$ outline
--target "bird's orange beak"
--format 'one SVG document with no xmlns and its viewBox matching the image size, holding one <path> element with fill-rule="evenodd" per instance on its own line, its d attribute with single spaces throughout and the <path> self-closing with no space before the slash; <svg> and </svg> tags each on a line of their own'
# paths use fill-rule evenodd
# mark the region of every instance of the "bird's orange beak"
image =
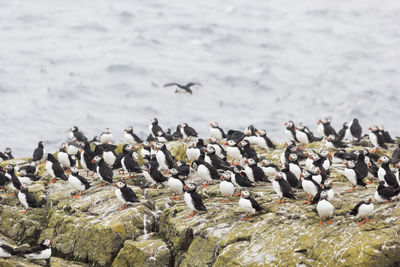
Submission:
<svg viewBox="0 0 400 267">
<path fill-rule="evenodd" d="M 95 160 L 93 159 L 92 158 L 91 163 L 95 163 Z"/>
<path fill-rule="evenodd" d="M 54 243 L 53 242 L 53 240 L 50 240 L 50 244 Z"/>
</svg>

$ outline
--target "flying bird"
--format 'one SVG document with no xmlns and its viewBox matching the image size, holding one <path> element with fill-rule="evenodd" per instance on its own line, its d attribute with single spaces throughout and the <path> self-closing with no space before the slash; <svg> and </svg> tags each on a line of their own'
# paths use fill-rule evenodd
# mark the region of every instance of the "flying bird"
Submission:
<svg viewBox="0 0 400 267">
<path fill-rule="evenodd" d="M 191 87 L 195 85 L 202 86 L 200 83 L 192 82 L 190 82 L 185 85 L 183 85 L 176 83 L 168 83 L 164 85 L 164 87 L 173 86 L 177 86 L 175 93 L 188 93 L 192 95 L 193 92 L 192 91 Z"/>
</svg>

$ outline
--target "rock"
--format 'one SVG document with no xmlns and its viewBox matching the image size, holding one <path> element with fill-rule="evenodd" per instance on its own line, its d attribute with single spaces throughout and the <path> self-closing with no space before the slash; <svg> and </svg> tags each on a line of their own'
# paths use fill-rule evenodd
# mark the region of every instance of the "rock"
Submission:
<svg viewBox="0 0 400 267">
<path fill-rule="evenodd" d="M 0 266 L 3 267 L 40 267 L 43 265 L 39 265 L 29 261 L 29 260 L 21 258 L 16 258 L 16 257 L 14 258 L 0 258 Z"/>
<path fill-rule="evenodd" d="M 145 240 L 135 241 L 129 240 L 125 241 L 123 248 L 119 252 L 112 265 L 114 267 L 127 267 L 131 266 L 146 267 L 164 267 L 172 266 L 172 256 L 171 252 L 166 243 L 165 243 L 160 239 L 152 239 L 150 240 Z"/>
<path fill-rule="evenodd" d="M 50 260 L 50 267 L 88 267 L 91 265 L 87 264 L 74 261 L 69 261 L 61 258 L 55 257 L 51 257 Z"/>
</svg>

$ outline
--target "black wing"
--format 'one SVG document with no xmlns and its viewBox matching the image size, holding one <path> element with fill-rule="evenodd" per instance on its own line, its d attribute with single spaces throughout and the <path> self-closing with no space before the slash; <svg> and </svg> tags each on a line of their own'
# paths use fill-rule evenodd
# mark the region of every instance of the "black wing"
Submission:
<svg viewBox="0 0 400 267">
<path fill-rule="evenodd" d="M 81 183 L 85 185 L 85 189 L 89 189 L 90 188 L 90 184 L 85 178 L 78 174 L 76 176 L 79 180 Z"/>
<path fill-rule="evenodd" d="M 237 184 L 243 187 L 253 187 L 253 185 L 246 175 L 235 174 L 235 179 Z"/>
<path fill-rule="evenodd" d="M 87 138 L 83 133 L 78 131 L 79 132 L 74 132 L 74 135 L 78 141 L 83 142 L 87 142 Z"/>
<path fill-rule="evenodd" d="M 341 140 L 339 141 L 343 140 L 344 136 L 345 137 L 346 130 L 347 130 L 344 126 L 343 128 L 339 130 L 337 138 L 337 140 Z"/>
<path fill-rule="evenodd" d="M 196 209 L 196 210 L 200 210 L 207 211 L 207 210 L 203 203 L 201 196 L 195 191 L 194 191 L 190 193 L 194 203 L 193 203 Z"/>
<path fill-rule="evenodd" d="M 367 185 L 364 181 L 362 177 L 361 179 L 361 175 L 360 172 L 356 169 L 354 167 L 355 175 L 356 173 L 357 184 L 363 186 L 363 187 L 367 187 Z"/>
<path fill-rule="evenodd" d="M 188 126 L 186 127 L 185 128 L 185 133 L 189 136 L 197 137 L 198 135 L 198 133 L 194 130 L 195 129 L 189 126 Z"/>
<path fill-rule="evenodd" d="M 161 172 L 157 170 L 152 170 L 150 174 L 153 179 L 158 183 L 162 183 L 167 181 L 168 180 Z"/>
<path fill-rule="evenodd" d="M 263 170 L 259 166 L 255 165 L 253 168 L 252 166 L 253 174 L 255 181 L 258 181 L 271 183 L 271 182 L 266 176 Z"/>
<path fill-rule="evenodd" d="M 174 86 L 182 86 L 180 84 L 176 83 L 169 83 L 162 85 L 165 87 L 172 86 L 176 85 Z"/>
<path fill-rule="evenodd" d="M 353 136 L 359 140 L 361 139 L 362 132 L 362 128 L 361 127 L 358 123 L 359 122 L 355 123 L 353 120 L 353 124 L 350 127 L 350 131 Z"/>
<path fill-rule="evenodd" d="M 271 140 L 271 139 L 266 136 L 264 136 L 264 138 L 266 142 L 268 147 L 273 149 L 277 148 L 276 147 Z"/>
<path fill-rule="evenodd" d="M 43 147 L 39 147 L 35 149 L 33 153 L 33 161 L 38 161 L 42 159 L 44 152 L 43 154 L 44 150 L 43 152 Z"/>
<path fill-rule="evenodd" d="M 174 166 L 174 160 L 171 154 L 168 150 L 165 150 L 166 160 L 168 167 L 171 168 Z"/>
<path fill-rule="evenodd" d="M 186 87 L 190 87 L 195 85 L 202 86 L 202 84 L 194 82 L 190 82 L 184 86 Z"/>
<path fill-rule="evenodd" d="M 0 158 L 2 158 L 4 160 L 8 160 L 8 158 L 4 153 L 0 152 Z"/>
<path fill-rule="evenodd" d="M 400 162 L 400 147 L 396 148 L 393 152 L 392 157 L 392 164 L 396 164 L 396 163 Z"/>
<path fill-rule="evenodd" d="M 292 188 L 288 182 L 286 180 L 282 179 L 278 181 L 280 182 L 279 183 L 281 188 L 282 194 L 283 192 L 283 197 L 286 197 L 292 199 L 297 199 L 293 192 L 292 193 Z"/>
<path fill-rule="evenodd" d="M 108 182 L 112 183 L 113 174 L 113 170 L 104 162 L 104 159 L 102 165 L 100 169 L 100 173 L 104 180 Z"/>
<path fill-rule="evenodd" d="M 39 245 L 41 246 L 36 246 L 23 251 L 22 250 L 20 254 L 27 254 L 38 253 L 45 249 L 47 249 L 46 247 Z"/>
<path fill-rule="evenodd" d="M 160 126 L 158 125 L 153 125 L 152 129 L 152 133 L 156 136 L 158 136 L 158 132 L 162 132 L 163 135 L 164 133 L 164 132 Z"/>
<path fill-rule="evenodd" d="M 253 208 L 257 210 L 255 211 L 259 211 L 263 209 L 256 201 L 254 198 L 250 197 L 249 198 L 249 199 Z"/>
<path fill-rule="evenodd" d="M 358 214 L 358 210 L 360 206 L 365 202 L 362 201 L 358 203 L 349 213 L 351 215 L 356 215 Z"/>
<path fill-rule="evenodd" d="M 131 188 L 127 186 L 126 186 L 121 189 L 121 190 L 123 194 L 124 198 L 127 202 L 140 202 L 140 201 L 135 194 Z"/>
<path fill-rule="evenodd" d="M 376 133 L 378 144 L 379 146 L 385 149 L 387 149 L 387 145 L 386 145 L 383 137 L 380 133 Z"/>
<path fill-rule="evenodd" d="M 27 202 L 30 208 L 31 207 L 41 207 L 41 206 L 36 200 L 32 194 L 30 192 L 26 191 L 25 194 Z"/>
<path fill-rule="evenodd" d="M 3 244 L 1 244 L 0 247 L 1 248 L 8 253 L 10 253 L 12 255 L 16 255 L 16 254 L 13 248 L 7 245 Z"/>
<path fill-rule="evenodd" d="M 326 124 L 324 127 L 324 132 L 326 136 L 333 135 L 336 137 L 337 135 L 336 131 L 334 129 L 330 124 Z"/>
<path fill-rule="evenodd" d="M 138 163 L 131 157 L 125 157 L 125 165 L 128 171 L 130 172 L 141 173 L 142 171 Z"/>
<path fill-rule="evenodd" d="M 132 132 L 131 134 L 135 141 L 135 142 L 140 143 L 144 142 L 139 138 L 141 137 L 139 137 L 134 133 Z"/>
<path fill-rule="evenodd" d="M 383 131 L 382 134 L 384 141 L 384 142 L 389 143 L 394 143 L 394 141 L 391 137 L 388 131 Z"/>
<path fill-rule="evenodd" d="M 67 181 L 68 180 L 64 173 L 64 171 L 59 162 L 58 161 L 54 161 L 52 165 L 55 176 L 65 181 Z"/>
</svg>

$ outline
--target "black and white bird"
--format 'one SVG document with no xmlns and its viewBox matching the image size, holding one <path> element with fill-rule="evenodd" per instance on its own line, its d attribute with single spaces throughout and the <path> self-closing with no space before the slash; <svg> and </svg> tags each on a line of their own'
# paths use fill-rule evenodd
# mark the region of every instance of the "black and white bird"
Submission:
<svg viewBox="0 0 400 267">
<path fill-rule="evenodd" d="M 349 214 L 352 215 L 354 215 L 356 219 L 363 219 L 363 221 L 358 222 L 358 225 L 362 225 L 366 222 L 368 222 L 367 217 L 373 212 L 374 208 L 373 202 L 373 198 L 369 196 L 365 196 L 363 200 L 356 205 L 350 212 Z"/>
<path fill-rule="evenodd" d="M 70 169 L 73 165 L 73 163 L 72 156 L 67 153 L 67 144 L 64 143 L 60 148 L 57 155 L 58 160 L 61 165 L 64 169 Z"/>
<path fill-rule="evenodd" d="M 142 170 L 138 162 L 139 157 L 137 153 L 134 151 L 133 150 L 132 146 L 131 148 L 132 151 L 131 151 L 124 156 L 121 161 L 121 164 L 123 168 L 130 176 L 129 176 L 124 179 L 128 179 L 133 177 L 133 173 L 142 173 Z M 132 145 L 128 145 L 128 147 L 130 146 Z"/>
<path fill-rule="evenodd" d="M 243 139 L 239 144 L 242 149 L 242 151 L 241 152 L 244 158 L 254 158 L 257 162 L 258 160 L 258 156 L 256 151 L 251 146 L 249 141 L 245 139 Z"/>
<path fill-rule="evenodd" d="M 101 187 L 108 184 L 112 184 L 113 182 L 112 177 L 113 179 L 113 171 L 106 163 L 103 158 L 99 156 L 95 156 L 92 161 L 92 162 L 97 164 L 97 173 L 100 177 L 103 182 L 97 187 Z"/>
<path fill-rule="evenodd" d="M 326 191 L 322 191 L 320 195 L 320 199 L 317 205 L 317 210 L 320 217 L 320 223 L 317 225 L 323 225 L 324 222 L 322 221 L 327 218 L 328 218 L 326 224 L 331 224 L 331 218 L 333 214 L 334 210 L 334 208 L 333 204 L 329 201 L 327 199 L 327 193 Z"/>
<path fill-rule="evenodd" d="M 143 171 L 143 174 L 148 182 L 150 183 L 151 187 L 152 188 L 156 188 L 154 187 L 158 184 L 166 185 L 165 184 L 168 180 L 158 169 L 158 168 L 156 164 L 144 163 L 142 167 Z"/>
<path fill-rule="evenodd" d="M 188 139 L 190 137 L 197 137 L 198 135 L 198 133 L 191 127 L 186 123 L 183 123 L 178 125 L 179 128 L 183 138 L 186 139 Z"/>
<path fill-rule="evenodd" d="M 269 159 L 266 158 L 261 161 L 261 167 L 264 172 L 265 173 L 267 177 L 275 177 L 276 173 L 280 171 L 279 167 L 271 162 Z"/>
<path fill-rule="evenodd" d="M 295 129 L 295 125 L 293 121 L 287 121 L 289 122 L 285 122 L 284 124 L 286 128 L 285 129 L 285 134 L 288 140 L 288 141 L 299 142 L 299 140 L 297 140 Z"/>
<path fill-rule="evenodd" d="M 132 188 L 129 187 L 123 182 L 120 181 L 115 184 L 116 187 L 115 194 L 117 198 L 123 205 L 118 211 L 122 211 L 124 209 L 130 204 L 134 203 L 135 202 L 140 202 L 140 201 L 132 189 Z"/>
<path fill-rule="evenodd" d="M 228 163 L 220 157 L 221 156 L 216 155 L 216 152 L 213 146 L 206 147 L 207 155 L 209 158 L 212 166 L 216 168 L 218 171 L 218 169 L 223 170 L 229 170 L 230 168 L 230 167 L 229 163 Z"/>
<path fill-rule="evenodd" d="M 280 199 L 277 203 L 285 203 L 285 202 L 284 198 L 295 199 L 297 199 L 292 190 L 292 188 L 288 182 L 284 179 L 285 174 L 282 172 L 278 172 L 275 177 L 275 178 L 272 183 L 272 186 L 274 190 L 278 195 Z"/>
<path fill-rule="evenodd" d="M 4 152 L 4 154 L 7 158 L 7 160 L 14 159 L 14 155 L 13 157 L 11 148 L 7 147 Z"/>
<path fill-rule="evenodd" d="M 222 139 L 226 138 L 226 135 L 223 129 L 220 127 L 219 126 L 217 122 L 213 122 L 215 123 L 210 123 L 210 127 L 209 130 L 210 136 L 212 136 L 218 139 L 218 140 L 222 140 Z"/>
<path fill-rule="evenodd" d="M 13 248 L 5 244 L 0 241 L 0 258 L 8 258 L 13 256 L 17 254 Z"/>
<path fill-rule="evenodd" d="M 33 247 L 26 250 L 20 253 L 20 254 L 26 258 L 36 260 L 46 260 L 50 258 L 52 253 L 51 250 L 51 248 L 52 240 L 46 239 L 41 242 L 39 246 Z"/>
<path fill-rule="evenodd" d="M 194 184 L 190 183 L 184 186 L 185 191 L 184 195 L 184 199 L 187 205 L 192 212 L 188 217 L 189 218 L 193 217 L 199 211 L 207 211 L 207 210 L 203 203 L 201 195 L 196 192 L 196 187 Z"/>
<path fill-rule="evenodd" d="M 360 141 L 361 139 L 362 132 L 362 128 L 357 118 L 354 118 L 350 123 L 348 126 L 348 129 L 345 136 L 352 137 L 352 141 Z"/>
<path fill-rule="evenodd" d="M 88 140 L 85 135 L 81 132 L 79 130 L 77 126 L 74 126 L 70 128 L 70 138 L 76 137 L 77 141 L 82 142 L 87 142 Z"/>
<path fill-rule="evenodd" d="M 318 123 L 318 132 L 321 137 L 326 137 L 326 138 L 331 135 L 335 138 L 337 137 L 337 134 L 335 130 L 330 124 L 330 120 L 328 118 L 325 118 L 318 120 L 317 125 Z"/>
<path fill-rule="evenodd" d="M 29 174 L 24 170 L 19 170 L 18 173 L 18 179 L 20 180 L 21 184 L 27 187 L 27 186 L 31 185 L 34 181 L 37 181 L 41 178 L 40 177 L 35 175 Z"/>
<path fill-rule="evenodd" d="M 339 149 L 347 147 L 347 145 L 337 138 L 336 139 L 333 135 L 326 137 L 325 145 L 327 148 L 334 149 Z"/>
<path fill-rule="evenodd" d="M 218 139 L 213 136 L 210 136 L 208 140 L 210 142 L 207 145 L 207 147 L 212 146 L 214 148 L 215 152 L 216 155 L 222 158 L 222 157 L 226 156 L 226 152 L 222 146 L 218 143 Z"/>
<path fill-rule="evenodd" d="M 157 136 L 164 134 L 164 132 L 161 127 L 160 127 L 158 123 L 159 123 L 157 118 L 153 118 L 152 120 L 151 118 L 151 123 L 149 127 L 150 133 L 153 138 L 157 138 Z"/>
<path fill-rule="evenodd" d="M 30 209 L 34 208 L 38 208 L 42 207 L 42 204 L 36 201 L 35 197 L 28 191 L 28 188 L 21 185 L 20 189 L 17 196 L 21 204 L 24 206 L 25 210 L 19 212 L 21 213 L 25 213 L 29 211 Z"/>
<path fill-rule="evenodd" d="M 271 183 L 271 182 L 267 177 L 264 172 L 262 168 L 258 166 L 256 161 L 254 158 L 250 158 L 244 161 L 248 164 L 246 165 L 245 169 L 245 172 L 250 181 L 254 182 L 252 183 L 266 182 Z"/>
<path fill-rule="evenodd" d="M 260 129 L 262 130 L 258 130 L 256 133 L 258 137 L 257 140 L 257 145 L 263 149 L 265 150 L 274 149 L 277 147 L 275 145 L 267 135 L 267 131 L 264 129 Z"/>
<path fill-rule="evenodd" d="M 394 141 L 391 136 L 387 130 L 386 132 L 383 125 L 378 125 L 378 129 L 383 138 L 385 143 L 391 143 L 391 144 L 395 143 L 395 139 Z"/>
<path fill-rule="evenodd" d="M 110 129 L 108 128 L 106 128 L 104 132 L 101 133 L 99 137 L 100 137 L 100 142 L 103 144 L 110 144 L 113 140 L 113 136 Z"/>
<path fill-rule="evenodd" d="M 141 148 L 140 153 L 143 159 L 146 160 L 150 160 L 151 154 L 151 147 L 149 142 L 147 141 L 145 141 L 139 145 L 143 148 Z"/>
<path fill-rule="evenodd" d="M 34 150 L 33 155 L 33 156 L 32 160 L 34 161 L 38 161 L 42 160 L 42 159 L 45 154 L 44 141 L 40 141 L 38 144 L 38 147 Z"/>
<path fill-rule="evenodd" d="M 231 179 L 231 172 L 229 171 L 225 172 L 220 177 L 221 181 L 219 187 L 220 191 L 222 195 L 222 199 L 221 202 L 230 202 L 230 198 L 234 195 L 235 189 L 235 187 Z M 225 199 L 226 197 L 227 199 L 227 200 Z"/>
<path fill-rule="evenodd" d="M 204 161 L 200 160 L 197 160 L 192 163 L 192 169 L 196 171 L 196 175 L 204 184 L 201 186 L 204 188 L 208 186 L 212 180 L 218 180 L 219 176 L 218 172 L 216 168 L 210 164 Z"/>
<path fill-rule="evenodd" d="M 390 161 L 389 157 L 385 156 L 381 156 L 378 160 L 378 163 L 381 163 L 381 165 L 378 170 L 378 177 L 379 181 L 385 181 L 386 185 L 388 185 L 395 188 L 399 187 L 399 184 L 397 180 L 395 175 L 390 168 L 389 163 L 390 165 Z"/>
<path fill-rule="evenodd" d="M 175 90 L 175 93 L 187 93 L 191 95 L 192 95 L 193 92 L 191 88 L 192 87 L 196 85 L 199 86 L 203 86 L 199 83 L 194 82 L 190 82 L 185 85 L 183 85 L 176 83 L 168 83 L 164 85 L 164 87 L 173 86 L 177 86 Z"/>
<path fill-rule="evenodd" d="M 83 177 L 79 174 L 79 170 L 75 167 L 71 167 L 71 172 L 68 178 L 68 182 L 69 184 L 73 189 L 78 191 L 78 193 L 72 197 L 76 199 L 80 197 L 83 191 L 89 189 L 90 187 L 90 185 L 88 181 Z"/>
<path fill-rule="evenodd" d="M 399 199 L 400 193 L 400 187 L 394 188 L 390 186 L 385 186 L 385 182 L 384 181 L 380 181 L 378 185 L 377 189 L 374 196 L 376 201 L 380 203 L 384 203 L 390 201 Z"/>
<path fill-rule="evenodd" d="M 136 135 L 133 131 L 133 127 L 131 126 L 128 127 L 123 130 L 125 131 L 124 138 L 125 143 L 133 145 L 135 145 L 139 143 L 142 143 L 142 141 L 139 136 Z"/>
<path fill-rule="evenodd" d="M 174 160 L 170 152 L 164 143 L 157 143 L 156 146 L 158 150 L 156 154 L 156 158 L 159 165 L 159 169 L 162 171 L 165 171 L 173 167 L 174 163 Z"/>
<path fill-rule="evenodd" d="M 59 178 L 65 181 L 69 180 L 68 179 L 65 175 L 62 167 L 58 160 L 50 153 L 46 153 L 45 155 L 45 159 L 47 160 L 45 168 L 46 170 L 50 175 L 53 179 L 50 183 L 54 183 L 56 178 Z"/>
<path fill-rule="evenodd" d="M 175 200 L 179 200 L 181 195 L 183 194 L 183 190 L 185 185 L 185 183 L 182 178 L 184 178 L 183 177 L 179 175 L 179 171 L 175 168 L 173 168 L 168 171 L 171 175 L 171 176 L 168 180 L 168 187 L 172 190 L 174 194 L 170 199 Z"/>
<path fill-rule="evenodd" d="M 368 128 L 369 131 L 370 129 L 369 138 L 370 140 L 375 149 L 381 148 L 388 149 L 387 145 L 385 143 L 384 138 L 380 132 L 379 133 L 379 129 L 377 125 L 373 125 Z"/>
<path fill-rule="evenodd" d="M 243 218 L 240 219 L 242 220 L 250 220 L 252 215 L 259 211 L 263 210 L 263 209 L 250 194 L 247 190 L 243 190 L 241 193 L 241 195 L 239 201 L 239 206 L 242 210 L 246 212 L 246 216 Z"/>
<path fill-rule="evenodd" d="M 93 176 L 95 171 L 96 173 L 96 164 L 91 162 L 94 156 L 95 156 L 93 151 L 91 150 L 90 145 L 87 141 L 84 145 L 84 147 L 80 149 L 80 162 L 83 169 L 87 171 L 87 175 L 85 176 L 89 176 L 89 171 L 92 171 L 92 174 Z"/>
<path fill-rule="evenodd" d="M 356 167 L 356 163 L 352 160 L 348 160 L 350 161 L 344 162 L 345 165 L 344 174 L 348 180 L 351 184 L 352 185 L 351 189 L 348 190 L 348 192 L 353 192 L 356 186 L 358 185 L 362 186 L 366 188 L 368 186 L 367 185 L 361 177 L 360 173 L 358 171 L 355 167 Z"/>
<path fill-rule="evenodd" d="M 238 146 L 238 143 L 234 140 L 231 139 L 226 142 L 226 144 L 228 147 L 226 149 L 227 154 L 232 160 L 231 165 L 235 164 L 239 164 L 243 157 L 242 152 L 242 148 Z"/>
<path fill-rule="evenodd" d="M 301 175 L 302 179 L 302 187 L 306 194 L 307 201 L 305 201 L 305 204 L 312 204 L 311 199 L 315 197 L 321 190 L 321 186 L 318 182 L 313 179 L 313 175 L 309 172 L 305 170 L 304 170 Z"/>
</svg>

